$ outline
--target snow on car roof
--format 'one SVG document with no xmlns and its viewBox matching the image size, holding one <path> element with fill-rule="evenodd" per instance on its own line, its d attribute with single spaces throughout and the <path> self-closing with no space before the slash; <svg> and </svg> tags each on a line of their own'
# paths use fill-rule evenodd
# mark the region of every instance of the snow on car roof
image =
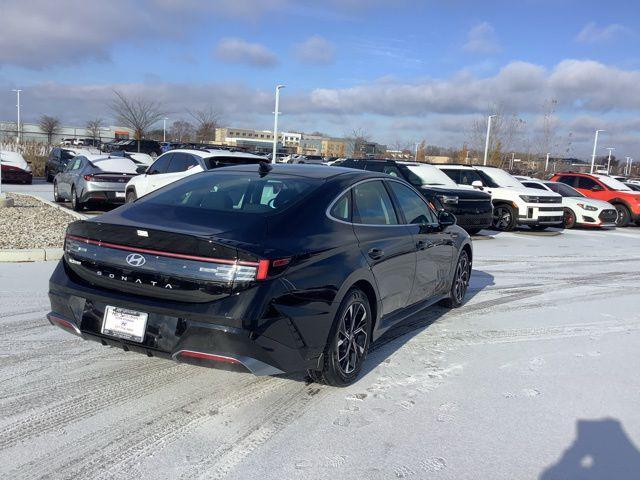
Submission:
<svg viewBox="0 0 640 480">
<path fill-rule="evenodd" d="M 130 159 L 123 157 L 108 157 L 102 156 L 102 157 L 90 160 L 93 165 L 103 171 L 108 172 L 130 173 L 137 174 L 137 165 Z"/>
<path fill-rule="evenodd" d="M 257 155 L 250 153 L 238 151 L 234 151 L 219 149 L 212 148 L 212 149 L 203 150 L 195 149 L 175 149 L 168 152 L 182 152 L 191 154 L 199 156 L 202 158 L 206 158 L 218 156 L 231 157 L 251 158 L 262 159 L 266 159 L 266 157 Z"/>
<path fill-rule="evenodd" d="M 28 167 L 28 165 L 21 153 L 12 151 L 6 151 L 2 150 L 4 151 L 0 151 L 0 161 L 6 165 L 12 165 L 24 169 Z"/>
</svg>

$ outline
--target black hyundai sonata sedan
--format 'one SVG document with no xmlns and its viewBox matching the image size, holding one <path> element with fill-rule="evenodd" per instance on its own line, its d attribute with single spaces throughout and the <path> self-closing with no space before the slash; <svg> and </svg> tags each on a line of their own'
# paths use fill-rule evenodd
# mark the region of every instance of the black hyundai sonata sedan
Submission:
<svg viewBox="0 0 640 480">
<path fill-rule="evenodd" d="M 314 380 L 338 386 L 350 384 L 358 377 L 370 343 L 403 319 L 440 300 L 454 308 L 462 304 L 471 273 L 472 247 L 468 234 L 455 225 L 455 216 L 442 211 L 439 217 L 409 184 L 384 174 L 327 166 L 262 164 L 224 168 L 193 175 L 94 219 L 74 222 L 67 228 L 65 253 L 50 279 L 51 323 L 87 339 L 141 353 L 200 365 L 239 369 L 260 375 L 307 370 Z"/>
</svg>

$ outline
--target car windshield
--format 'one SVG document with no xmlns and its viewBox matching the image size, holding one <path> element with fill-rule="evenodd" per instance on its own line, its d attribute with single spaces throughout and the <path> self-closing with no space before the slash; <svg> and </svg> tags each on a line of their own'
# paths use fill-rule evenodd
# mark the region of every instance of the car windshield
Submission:
<svg viewBox="0 0 640 480">
<path fill-rule="evenodd" d="M 284 210 L 309 194 L 322 183 L 322 179 L 305 178 L 273 174 L 264 177 L 260 177 L 246 172 L 216 172 L 194 176 L 160 190 L 156 193 L 140 199 L 144 203 L 173 207 L 244 214 L 259 214 L 272 213 Z"/>
<path fill-rule="evenodd" d="M 490 177 L 498 186 L 503 187 L 509 187 L 522 188 L 523 186 L 518 180 L 507 172 L 503 170 L 496 168 L 491 168 L 489 169 L 481 169 L 480 171 Z"/>
<path fill-rule="evenodd" d="M 456 183 L 452 180 L 443 172 L 437 168 L 430 165 L 404 165 L 408 181 L 415 186 L 430 185 L 438 186 L 457 187 Z"/>
<path fill-rule="evenodd" d="M 614 190 L 619 191 L 632 191 L 631 189 L 621 182 L 613 178 L 605 176 L 598 176 L 597 178 L 608 187 Z"/>
<path fill-rule="evenodd" d="M 584 195 L 570 186 L 563 183 L 555 182 L 545 182 L 545 184 L 548 188 L 564 197 L 585 197 Z"/>
</svg>

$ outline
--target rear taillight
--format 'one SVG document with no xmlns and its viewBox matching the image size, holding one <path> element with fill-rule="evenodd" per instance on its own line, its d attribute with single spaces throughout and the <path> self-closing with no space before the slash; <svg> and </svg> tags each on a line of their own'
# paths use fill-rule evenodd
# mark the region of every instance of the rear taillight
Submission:
<svg viewBox="0 0 640 480">
<path fill-rule="evenodd" d="M 272 276 L 282 273 L 290 263 L 292 259 L 290 257 L 284 258 L 272 260 L 260 260 L 258 266 L 256 277 L 256 280 L 264 280 Z"/>
<path fill-rule="evenodd" d="M 88 174 L 83 176 L 84 180 L 88 181 L 92 181 L 94 177 L 92 174 Z"/>
<path fill-rule="evenodd" d="M 181 350 L 173 356 L 178 359 L 185 358 L 193 358 L 202 360 L 206 360 L 216 362 L 232 364 L 241 364 L 241 362 L 234 358 L 226 356 L 188 350 Z"/>
</svg>

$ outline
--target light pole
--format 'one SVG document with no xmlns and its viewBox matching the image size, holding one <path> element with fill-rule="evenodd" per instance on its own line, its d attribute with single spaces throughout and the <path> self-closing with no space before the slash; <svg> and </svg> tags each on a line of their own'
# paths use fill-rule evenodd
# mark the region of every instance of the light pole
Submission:
<svg viewBox="0 0 640 480">
<path fill-rule="evenodd" d="M 484 160 L 483 165 L 487 166 L 488 153 L 490 137 L 491 123 L 492 118 L 496 117 L 496 115 L 492 115 L 488 116 L 487 124 L 486 143 L 485 142 Z"/>
<path fill-rule="evenodd" d="M 600 132 L 604 132 L 606 130 L 596 130 L 595 133 L 594 143 L 592 155 L 592 159 L 590 173 L 592 174 L 594 173 L 595 161 L 597 147 L 598 137 Z"/>
<path fill-rule="evenodd" d="M 615 148 L 613 147 L 609 147 L 605 148 L 609 151 L 608 155 L 607 170 L 607 174 L 611 173 L 610 172 L 611 156 L 613 150 L 615 150 Z"/>
<path fill-rule="evenodd" d="M 21 111 L 20 110 L 21 105 L 20 104 L 20 95 L 21 89 L 13 89 L 12 91 L 16 92 L 17 96 L 17 106 L 16 104 L 17 110 L 17 143 L 20 144 L 21 142 L 21 122 L 20 115 Z"/>
<path fill-rule="evenodd" d="M 514 166 L 514 162 L 515 152 L 512 152 L 512 155 L 510 165 L 510 169 L 513 170 Z"/>
<path fill-rule="evenodd" d="M 286 86 L 284 85 L 277 85 L 275 91 L 275 103 L 274 120 L 273 143 L 272 159 L 271 160 L 272 163 L 276 163 L 277 148 L 278 138 L 278 117 L 280 113 L 279 108 L 280 90 Z"/>
<path fill-rule="evenodd" d="M 166 142 L 166 122 L 168 119 L 169 118 L 165 117 L 163 119 L 163 142 Z"/>
<path fill-rule="evenodd" d="M 629 166 L 627 174 L 629 176 L 631 175 L 633 160 L 633 158 L 629 158 Z"/>
<path fill-rule="evenodd" d="M 418 160 L 418 151 L 419 143 L 416 143 L 415 146 L 415 150 L 414 161 L 417 162 Z"/>
<path fill-rule="evenodd" d="M 545 172 L 547 172 L 548 168 L 550 153 L 547 153 L 546 155 L 545 168 Z"/>
</svg>

